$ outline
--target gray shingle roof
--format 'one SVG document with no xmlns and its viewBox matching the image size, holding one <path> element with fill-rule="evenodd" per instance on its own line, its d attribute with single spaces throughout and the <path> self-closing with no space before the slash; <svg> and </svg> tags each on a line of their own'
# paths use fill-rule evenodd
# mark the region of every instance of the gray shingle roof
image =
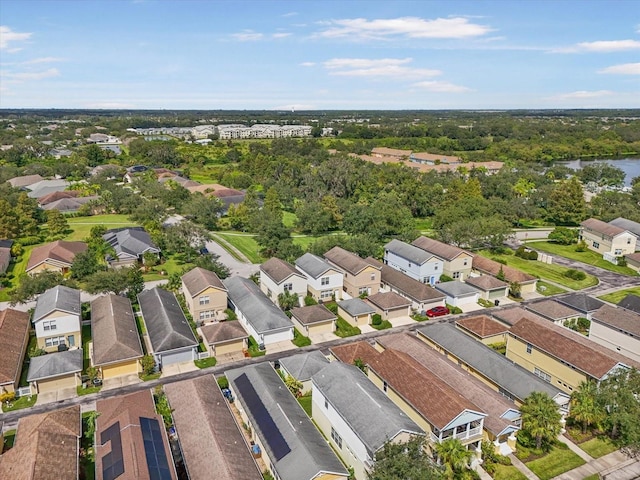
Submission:
<svg viewBox="0 0 640 480">
<path fill-rule="evenodd" d="M 619 227 L 632 233 L 640 237 L 640 223 L 620 217 L 619 217 L 609 222 L 609 224 L 614 226 Z"/>
<path fill-rule="evenodd" d="M 384 246 L 385 250 L 389 251 L 416 264 L 421 265 L 430 259 L 435 256 L 435 255 L 413 245 L 394 239 Z"/>
<path fill-rule="evenodd" d="M 103 239 L 114 249 L 118 257 L 124 255 L 137 257 L 148 251 L 155 253 L 160 251 L 152 241 L 150 235 L 141 227 L 126 227 L 122 228 L 109 230 L 103 235 Z"/>
<path fill-rule="evenodd" d="M 93 341 L 93 360 L 95 365 L 101 365 L 142 357 L 143 352 L 131 304 L 128 298 L 114 295 L 106 295 L 91 301 L 91 326 Z"/>
<path fill-rule="evenodd" d="M 317 350 L 316 351 L 301 353 L 284 358 L 280 360 L 280 363 L 285 370 L 293 377 L 300 381 L 305 381 L 310 379 L 315 374 L 328 365 L 329 361 L 321 351 Z"/>
<path fill-rule="evenodd" d="M 577 310 L 559 302 L 555 301 L 555 299 L 546 299 L 545 300 L 537 301 L 526 305 L 527 309 L 539 315 L 554 321 L 577 316 L 581 313 Z"/>
<path fill-rule="evenodd" d="M 363 300 L 359 298 L 353 298 L 351 299 L 345 300 L 338 302 L 338 306 L 348 313 L 353 316 L 362 315 L 371 313 L 372 314 L 376 312 L 375 308 Z"/>
<path fill-rule="evenodd" d="M 429 324 L 419 328 L 418 333 L 428 338 L 433 342 L 471 366 L 482 375 L 490 380 L 514 397 L 522 401 L 533 391 L 547 392 L 552 398 L 562 393 L 561 391 L 523 368 L 515 364 L 502 355 L 483 344 L 475 340 L 451 324 L 445 323 Z"/>
<path fill-rule="evenodd" d="M 636 337 L 636 339 L 640 338 L 640 314 L 633 311 L 621 308 L 618 308 L 604 304 L 600 309 L 593 313 L 592 320 L 625 332 Z"/>
<path fill-rule="evenodd" d="M 299 404 L 286 387 L 279 376 L 268 362 L 257 364 L 225 372 L 235 396 L 244 407 L 257 435 L 263 439 L 264 446 L 274 463 L 272 464 L 281 480 L 310 480 L 323 473 L 347 476 L 347 471 Z M 249 380 L 256 392 L 259 392 L 259 398 L 291 451 L 278 460 L 270 449 L 268 441 L 271 432 L 262 430 L 269 427 L 269 423 L 260 418 L 256 418 L 248 403 L 235 383 L 244 375 Z"/>
<path fill-rule="evenodd" d="M 370 257 L 366 259 L 371 264 L 381 266 L 381 282 L 386 285 L 390 286 L 393 290 L 397 291 L 404 296 L 418 303 L 429 302 L 437 300 L 443 300 L 446 296 L 431 286 L 414 279 L 403 273 Z"/>
<path fill-rule="evenodd" d="M 330 270 L 338 271 L 335 267 L 331 266 L 328 262 L 317 256 L 310 253 L 305 253 L 304 255 L 298 258 L 295 262 L 296 267 L 304 273 L 309 275 L 316 279 L 325 273 Z"/>
<path fill-rule="evenodd" d="M 81 311 L 80 291 L 59 285 L 44 292 L 38 297 L 33 317 L 33 323 L 38 321 L 55 310 L 60 310 L 71 314 L 80 315 Z"/>
<path fill-rule="evenodd" d="M 275 305 L 268 299 L 256 284 L 252 281 L 242 277 L 237 276 L 228 278 L 223 281 L 228 290 L 228 294 L 229 298 L 233 303 L 242 313 L 246 319 L 259 334 L 282 329 L 292 328 L 293 324 L 289 318 Z"/>
<path fill-rule="evenodd" d="M 592 312 L 600 308 L 605 303 L 584 293 L 572 293 L 560 297 L 556 297 L 556 300 L 585 314 Z"/>
<path fill-rule="evenodd" d="M 332 362 L 312 377 L 312 383 L 317 387 L 332 406 L 367 448 L 369 457 L 373 458 L 376 452 L 389 440 L 393 440 L 398 434 L 405 432 L 418 435 L 424 433 L 419 426 L 397 407 L 389 397 L 374 385 L 359 368 L 340 362 Z"/>
<path fill-rule="evenodd" d="M 138 299 L 143 317 L 152 347 L 154 352 L 163 352 L 181 348 L 194 346 L 198 343 L 184 314 L 174 294 L 166 290 L 156 287 L 149 290 L 145 290 L 138 295 Z"/>
<path fill-rule="evenodd" d="M 436 284 L 435 288 L 440 291 L 451 297 L 468 296 L 479 293 L 479 290 L 474 287 L 463 282 L 457 281 L 452 281 L 448 282 L 444 282 Z"/>
<path fill-rule="evenodd" d="M 631 311 L 638 313 L 640 313 L 640 297 L 632 294 L 629 294 L 623 298 L 618 304 L 618 306 Z M 606 304 L 602 303 L 599 308 Z"/>
<path fill-rule="evenodd" d="M 67 375 L 74 373 L 81 372 L 83 368 L 83 349 L 78 349 L 52 353 L 31 358 L 27 377 L 27 381 L 32 382 L 58 376 Z"/>
<path fill-rule="evenodd" d="M 625 232 L 626 229 L 617 226 L 612 224 L 607 223 L 598 219 L 592 218 L 582 221 L 581 226 L 586 229 L 612 238 Z"/>
</svg>

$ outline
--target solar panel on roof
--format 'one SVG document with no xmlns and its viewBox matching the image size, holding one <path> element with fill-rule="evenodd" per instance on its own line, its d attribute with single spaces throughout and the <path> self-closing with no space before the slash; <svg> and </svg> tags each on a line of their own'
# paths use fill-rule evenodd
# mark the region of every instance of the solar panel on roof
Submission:
<svg viewBox="0 0 640 480">
<path fill-rule="evenodd" d="M 151 480 L 171 480 L 171 473 L 163 441 L 163 433 L 157 419 L 153 419 L 140 417 L 140 423 L 143 439 L 147 464 Z"/>
<path fill-rule="evenodd" d="M 258 395 L 246 374 L 243 374 L 235 380 L 236 387 L 245 402 L 247 409 L 251 412 L 263 435 L 264 439 L 269 446 L 276 460 L 279 461 L 291 451 L 291 449 Z"/>
<path fill-rule="evenodd" d="M 115 423 L 103 431 L 100 436 L 100 441 L 101 445 L 105 445 L 108 442 L 110 442 L 111 451 L 102 457 L 102 475 L 104 480 L 113 480 L 115 479 L 124 473 L 124 465 L 119 421 Z"/>
</svg>

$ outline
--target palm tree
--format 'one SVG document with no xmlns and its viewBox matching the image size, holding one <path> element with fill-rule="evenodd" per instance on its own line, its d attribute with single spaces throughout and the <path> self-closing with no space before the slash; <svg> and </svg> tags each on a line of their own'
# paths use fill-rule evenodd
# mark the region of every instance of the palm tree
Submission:
<svg viewBox="0 0 640 480">
<path fill-rule="evenodd" d="M 558 410 L 558 406 L 554 400 L 546 393 L 542 392 L 532 392 L 524 401 L 520 409 L 522 421 L 522 430 L 526 432 L 536 440 L 536 448 L 541 449 L 543 442 L 549 444 L 555 440 L 561 431 L 561 415 Z"/>
<path fill-rule="evenodd" d="M 453 438 L 449 438 L 435 445 L 435 451 L 440 461 L 443 465 L 445 470 L 444 473 L 446 478 L 453 479 L 456 473 L 460 473 L 469 468 L 470 463 L 473 457 L 473 452 L 469 451 L 458 439 Z"/>
<path fill-rule="evenodd" d="M 582 423 L 582 432 L 585 433 L 590 425 L 598 425 L 604 417 L 604 413 L 601 407 L 597 402 L 597 396 L 598 388 L 595 382 L 589 381 L 581 383 L 576 391 L 574 391 L 571 397 L 571 417 L 577 422 Z"/>
</svg>

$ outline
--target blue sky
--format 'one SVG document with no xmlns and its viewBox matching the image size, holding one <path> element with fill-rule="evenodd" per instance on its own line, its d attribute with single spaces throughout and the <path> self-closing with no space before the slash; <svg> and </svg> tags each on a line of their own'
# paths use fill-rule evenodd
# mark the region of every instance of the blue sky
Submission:
<svg viewBox="0 0 640 480">
<path fill-rule="evenodd" d="M 640 108 L 640 4 L 637 0 L 577 1 L 548 0 L 458 1 L 268 1 L 114 0 L 108 1 L 0 0 L 0 108 L 278 109 L 501 109 L 524 108 Z"/>
</svg>

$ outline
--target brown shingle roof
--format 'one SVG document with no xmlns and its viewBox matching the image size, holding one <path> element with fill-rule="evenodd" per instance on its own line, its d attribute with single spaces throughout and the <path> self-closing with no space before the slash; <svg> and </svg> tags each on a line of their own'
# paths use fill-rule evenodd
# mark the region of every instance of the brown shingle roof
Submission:
<svg viewBox="0 0 640 480">
<path fill-rule="evenodd" d="M 507 332 L 509 327 L 484 315 L 480 315 L 466 318 L 456 321 L 457 324 L 467 330 L 482 338 L 488 337 Z"/>
<path fill-rule="evenodd" d="M 469 253 L 459 248 L 439 241 L 434 239 L 422 236 L 412 242 L 413 245 L 448 261 L 452 260 L 464 253 Z"/>
<path fill-rule="evenodd" d="M 481 413 L 480 409 L 423 366 L 410 356 L 402 352 L 388 349 L 378 355 L 372 362 L 368 363 L 369 368 L 377 374 L 435 428 L 442 430 L 455 418 L 465 410 L 469 410 Z"/>
<path fill-rule="evenodd" d="M 396 269 L 383 264 L 372 257 L 369 257 L 365 260 L 370 263 L 381 267 L 381 282 L 392 287 L 408 298 L 418 303 L 429 302 L 436 300 L 444 299 L 446 296 L 431 286 L 414 279 Z"/>
<path fill-rule="evenodd" d="M 360 359 L 365 363 L 369 363 L 375 359 L 380 353 L 375 348 L 365 341 L 359 341 L 353 343 L 331 347 L 330 351 L 336 358 L 344 363 L 350 364 L 354 364 L 356 359 Z"/>
<path fill-rule="evenodd" d="M 277 285 L 292 275 L 296 275 L 301 278 L 306 279 L 296 268 L 289 263 L 276 257 L 272 257 L 260 266 L 260 270 L 272 279 Z"/>
<path fill-rule="evenodd" d="M 519 306 L 514 307 L 510 307 L 497 310 L 492 309 L 491 316 L 511 326 L 518 322 L 521 318 L 526 318 L 534 320 L 538 319 L 546 323 L 549 321 L 543 318 L 538 315 Z"/>
<path fill-rule="evenodd" d="M 28 338 L 30 322 L 29 313 L 11 309 L 0 311 L 0 385 L 4 384 L 15 383 L 20 376 L 23 360 L 24 348 Z"/>
<path fill-rule="evenodd" d="M 496 289 L 506 288 L 508 284 L 490 275 L 482 275 L 480 276 L 468 277 L 464 282 L 468 284 L 480 289 L 484 291 L 488 291 Z"/>
<path fill-rule="evenodd" d="M 78 196 L 80 192 L 74 191 L 56 191 L 58 192 L 53 192 L 44 196 L 39 198 L 38 202 L 41 206 L 46 205 L 55 201 L 67 198 L 74 198 Z"/>
<path fill-rule="evenodd" d="M 575 367 L 595 379 L 601 379 L 618 364 L 617 360 L 600 352 L 594 348 L 579 342 L 538 322 L 523 318 L 511 327 L 509 334 L 526 342 L 554 357 Z"/>
<path fill-rule="evenodd" d="M 411 305 L 411 301 L 395 292 L 380 292 L 369 296 L 364 300 L 383 310 L 389 310 L 402 308 Z"/>
<path fill-rule="evenodd" d="M 72 242 L 68 241 L 59 240 L 34 248 L 31 253 L 26 270 L 29 271 L 48 259 L 54 260 L 71 266 L 76 255 L 87 250 L 88 247 L 86 243 L 77 241 Z"/>
<path fill-rule="evenodd" d="M 128 298 L 115 295 L 106 295 L 91 301 L 91 327 L 93 339 L 93 364 L 99 366 L 121 361 L 143 357 L 143 352 L 131 304 Z"/>
<path fill-rule="evenodd" d="M 324 254 L 325 259 L 332 263 L 341 269 L 353 275 L 357 275 L 366 268 L 372 265 L 357 255 L 338 246 L 335 246 Z"/>
<path fill-rule="evenodd" d="M 200 267 L 196 267 L 191 270 L 182 276 L 182 280 L 189 296 L 194 297 L 203 291 L 207 288 L 212 287 L 225 291 L 227 290 L 226 288 L 215 272 L 210 271 Z"/>
<path fill-rule="evenodd" d="M 149 389 L 135 393 L 96 401 L 96 408 L 97 413 L 95 453 L 96 479 L 103 480 L 103 460 L 105 456 L 110 454 L 112 450 L 112 442 L 101 443 L 101 435 L 106 429 L 119 422 L 119 431 L 122 447 L 122 457 L 124 465 L 124 473 L 116 478 L 123 480 L 147 480 L 151 478 L 146 460 L 144 439 L 140 425 L 140 418 L 156 419 L 160 423 L 162 441 L 169 468 L 171 479 L 177 479 L 171 453 L 163 426 L 163 418 L 156 414 L 154 401 Z"/>
<path fill-rule="evenodd" d="M 17 188 L 28 186 L 43 180 L 43 177 L 37 174 L 35 175 L 28 175 L 15 177 L 8 180 L 12 187 Z"/>
<path fill-rule="evenodd" d="M 592 320 L 598 321 L 598 322 L 624 331 L 634 335 L 640 338 L 640 314 L 628 310 L 614 307 L 605 304 L 602 307 L 592 314 Z"/>
<path fill-rule="evenodd" d="M 291 309 L 291 313 L 302 325 L 309 325 L 322 322 L 326 322 L 336 320 L 337 316 L 331 312 L 328 308 L 323 305 L 313 305 L 311 306 L 299 307 Z"/>
<path fill-rule="evenodd" d="M 248 337 L 248 334 L 242 326 L 239 321 L 227 321 L 223 322 L 210 324 L 201 327 L 201 331 L 207 343 L 211 345 L 228 341 L 240 339 Z"/>
<path fill-rule="evenodd" d="M 372 154 L 374 155 L 376 154 L 386 156 L 404 156 L 409 157 L 413 151 L 407 150 L 396 149 L 385 147 L 376 147 L 372 149 Z"/>
<path fill-rule="evenodd" d="M 572 308 L 562 304 L 554 300 L 544 300 L 529 304 L 525 308 L 537 314 L 550 319 L 554 321 L 571 317 L 579 316 L 580 312 Z"/>
<path fill-rule="evenodd" d="M 610 237 L 614 237 L 626 231 L 625 229 L 619 227 L 602 221 L 594 218 L 590 218 L 582 222 L 581 226 L 586 229 Z"/>
<path fill-rule="evenodd" d="M 41 480 L 78 479 L 78 440 L 81 434 L 81 428 L 80 405 L 67 408 L 55 410 L 49 413 L 25 416 L 19 420 L 14 447 L 0 456 L 0 478 L 15 480 Z"/>
<path fill-rule="evenodd" d="M 180 442 L 187 471 L 191 480 L 207 480 L 213 478 L 217 480 L 260 480 L 262 477 L 245 441 L 213 376 L 209 375 L 192 380 L 168 384 L 163 386 L 173 412 L 173 417 Z"/>
<path fill-rule="evenodd" d="M 501 267 L 507 282 L 527 283 L 528 282 L 537 281 L 537 278 L 533 276 L 516 269 L 479 255 L 474 255 L 472 264 L 473 268 L 485 273 L 495 276 L 499 274 Z"/>
</svg>

